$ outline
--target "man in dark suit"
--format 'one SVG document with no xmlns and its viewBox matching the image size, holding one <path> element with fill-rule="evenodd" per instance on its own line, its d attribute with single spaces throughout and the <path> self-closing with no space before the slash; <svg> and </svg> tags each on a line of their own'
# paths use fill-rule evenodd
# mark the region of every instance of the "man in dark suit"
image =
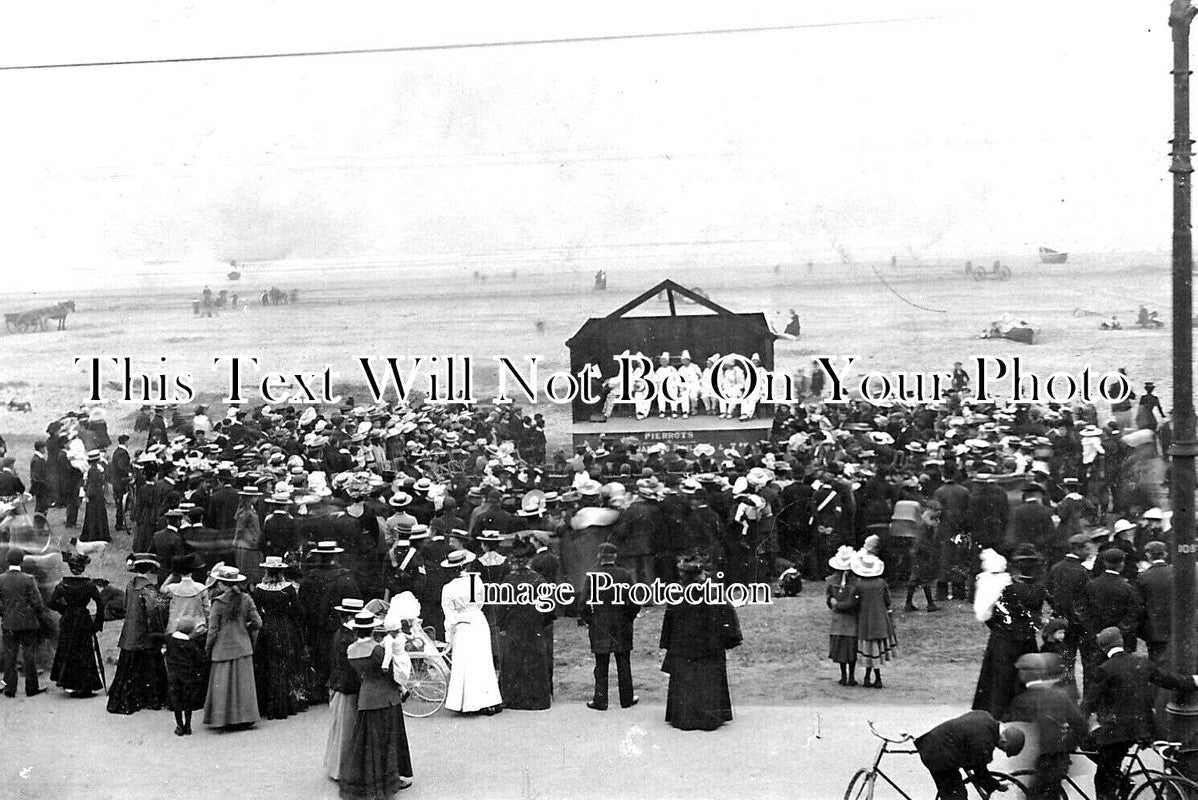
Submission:
<svg viewBox="0 0 1198 800">
<path fill-rule="evenodd" d="M 204 521 L 205 526 L 220 531 L 234 529 L 236 511 L 239 504 L 239 498 L 236 488 L 232 485 L 233 473 L 227 469 L 221 468 L 218 472 L 219 485 L 215 488 L 208 499 L 207 510 Z"/>
<path fill-rule="evenodd" d="M 1004 717 L 1004 721 L 1017 721 L 1033 723 L 1037 729 L 1038 752 L 1035 759 L 1035 772 L 1029 785 L 1028 798 L 1032 800 L 1059 800 L 1062 780 L 1069 774 L 1070 754 L 1087 734 L 1088 726 L 1076 702 L 1061 685 L 1061 660 L 1055 653 L 1028 653 L 1017 659 L 1016 666 L 1021 681 L 1026 687 L 1011 703 Z"/>
<path fill-rule="evenodd" d="M 1014 538 L 1017 543 L 1031 543 L 1047 558 L 1049 563 L 1054 563 L 1064 555 L 1063 542 L 1058 542 L 1056 526 L 1053 521 L 1052 511 L 1044 505 L 1044 491 L 1040 486 L 1031 485 L 1023 493 L 1023 504 L 1012 511 L 1012 523 Z"/>
<path fill-rule="evenodd" d="M 1099 557 L 1105 570 L 1089 582 L 1083 591 L 1079 611 L 1086 633 L 1087 645 L 1094 642 L 1097 633 L 1111 627 L 1116 627 L 1123 632 L 1123 646 L 1129 653 L 1134 651 L 1141 610 L 1141 602 L 1138 592 L 1121 574 L 1124 564 L 1124 552 L 1117 548 L 1110 548 L 1101 552 Z M 1095 662 L 1102 657 L 1102 650 L 1092 650 L 1092 660 L 1088 666 L 1083 658 L 1085 685 L 1088 689 Z"/>
<path fill-rule="evenodd" d="M 108 465 L 108 476 L 112 489 L 115 507 L 115 530 L 126 530 L 125 511 L 126 498 L 132 482 L 132 458 L 127 446 L 129 439 L 128 434 L 120 434 Z"/>
<path fill-rule="evenodd" d="M 1064 639 L 1061 654 L 1064 680 L 1068 685 L 1076 687 L 1075 666 L 1079 648 L 1082 644 L 1085 632 L 1080 613 L 1080 605 L 1084 591 L 1093 576 L 1083 564 L 1094 551 L 1094 546 L 1087 534 L 1077 534 L 1069 539 L 1070 552 L 1050 568 L 1046 582 L 1046 590 L 1055 615 L 1065 620 Z M 1082 652 L 1084 670 L 1092 649 L 1087 641 Z"/>
<path fill-rule="evenodd" d="M 1159 665 L 1170 639 L 1173 568 L 1166 561 L 1167 545 L 1160 541 L 1151 541 L 1143 549 L 1151 565 L 1136 577 L 1135 586 L 1143 601 L 1143 612 L 1138 633 L 1140 638 L 1146 643 L 1149 658 Z"/>
<path fill-rule="evenodd" d="M 967 794 L 960 770 L 968 772 L 980 788 L 992 793 L 1001 785 L 989 772 L 988 767 L 996 747 L 1012 757 L 1022 751 L 1025 736 L 1017 727 L 1001 726 L 987 711 L 972 711 L 958 717 L 945 721 L 914 740 L 920 759 L 931 775 L 942 800 L 966 800 Z"/>
<path fill-rule="evenodd" d="M 1146 657 L 1128 652 L 1122 647 L 1126 636 L 1121 629 L 1111 626 L 1099 632 L 1095 643 L 1107 659 L 1095 668 L 1093 681 L 1083 699 L 1082 712 L 1087 718 L 1091 712 L 1097 715 L 1099 726 L 1093 736 L 1099 752 L 1090 758 L 1096 762 L 1095 791 L 1099 798 L 1118 796 L 1121 762 L 1135 741 L 1154 741 L 1157 737 L 1153 705 L 1157 687 L 1178 691 L 1191 691 L 1198 686 L 1198 676 L 1184 676 L 1164 671 Z"/>
<path fill-rule="evenodd" d="M 45 514 L 49 509 L 53 501 L 53 488 L 46 456 L 46 440 L 38 439 L 34 444 L 34 453 L 30 462 L 30 483 L 29 490 L 35 499 L 35 514 L 44 516 L 35 516 L 35 525 L 41 527 L 45 525 Z"/>
<path fill-rule="evenodd" d="M 155 532 L 152 541 L 152 550 L 155 554 L 160 564 L 158 571 L 158 583 L 160 587 L 169 575 L 175 557 L 184 555 L 187 549 L 183 538 L 180 533 L 180 529 L 183 511 L 176 508 L 168 511 L 166 515 L 167 524 L 161 529 Z"/>
<path fill-rule="evenodd" d="M 604 580 L 593 576 L 606 575 L 613 585 L 632 584 L 635 579 L 630 571 L 616 565 L 618 550 L 614 545 L 604 542 L 598 547 L 598 569 L 588 573 L 585 598 L 580 614 L 581 620 L 588 626 L 591 649 L 595 659 L 594 677 L 595 685 L 593 700 L 587 703 L 588 707 L 597 710 L 607 710 L 610 657 L 615 654 L 620 704 L 624 709 L 636 705 L 639 699 L 633 692 L 630 658 L 633 642 L 633 622 L 641 607 L 623 598 L 623 604 L 617 603 L 617 588 L 603 588 Z"/>
<path fill-rule="evenodd" d="M 35 653 L 44 606 L 35 578 L 21 570 L 24 554 L 20 549 L 8 551 L 6 572 L 0 576 L 0 620 L 4 649 L 3 671 L 5 684 L 4 696 L 15 697 L 17 686 L 17 651 L 22 651 L 26 695 L 32 697 L 45 690 L 39 687 L 35 659 Z"/>
</svg>

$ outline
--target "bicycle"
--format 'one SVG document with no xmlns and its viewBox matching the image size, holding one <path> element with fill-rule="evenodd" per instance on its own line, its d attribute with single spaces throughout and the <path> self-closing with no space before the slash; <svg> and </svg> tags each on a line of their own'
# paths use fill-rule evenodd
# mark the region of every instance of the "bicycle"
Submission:
<svg viewBox="0 0 1198 800">
<path fill-rule="evenodd" d="M 881 769 L 881 761 L 885 755 L 894 754 L 917 755 L 918 751 L 913 747 L 906 749 L 894 746 L 913 742 L 915 737 L 907 733 L 900 733 L 899 738 L 891 738 L 879 733 L 870 720 L 868 724 L 871 732 L 881 743 L 870 767 L 861 768 L 855 773 L 849 783 L 844 796 L 845 800 L 873 800 L 879 779 L 885 782 L 905 800 L 915 800 Z M 1000 796 L 1008 800 L 1021 800 L 1026 797 L 1026 789 L 1022 783 L 1014 777 L 1004 773 L 991 771 L 989 774 L 996 780 L 1001 788 L 992 794 L 977 784 L 974 776 L 968 774 L 965 780 L 966 784 L 972 785 L 983 800 Z"/>
<path fill-rule="evenodd" d="M 1198 800 L 1198 784 L 1176 772 L 1178 751 L 1182 748 L 1178 742 L 1157 741 L 1150 744 L 1139 742 L 1126 754 L 1120 773 L 1119 800 Z M 1064 779 L 1059 796 L 1062 800 L 1077 798 L 1092 800 L 1090 796 L 1070 774 Z M 1150 748 L 1160 756 L 1166 770 L 1151 769 L 1145 763 L 1141 754 Z M 1013 773 L 1014 777 L 1025 780 L 1033 774 L 1033 770 L 1020 770 Z M 1091 756 L 1093 752 L 1075 749 L 1070 755 Z"/>
</svg>

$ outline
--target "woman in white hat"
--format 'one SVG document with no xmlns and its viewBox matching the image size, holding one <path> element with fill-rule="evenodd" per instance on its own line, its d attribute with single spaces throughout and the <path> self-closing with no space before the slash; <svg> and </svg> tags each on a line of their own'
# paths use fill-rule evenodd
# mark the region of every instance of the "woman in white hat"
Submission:
<svg viewBox="0 0 1198 800">
<path fill-rule="evenodd" d="M 251 591 L 251 597 L 258 609 L 262 622 L 255 644 L 253 657 L 259 713 L 267 719 L 282 719 L 307 709 L 314 675 L 303 637 L 302 610 L 295 587 L 284 576 L 288 566 L 281 556 L 269 556 L 259 564 L 264 577 Z"/>
<path fill-rule="evenodd" d="M 884 565 L 881 559 L 869 553 L 859 552 L 851 559 L 850 568 L 858 580 L 853 592 L 853 601 L 857 610 L 857 625 L 856 634 L 859 660 L 863 662 L 865 672 L 863 687 L 882 688 L 880 669 L 881 665 L 892 658 L 892 654 L 898 643 L 890 611 L 891 601 L 888 587 L 882 577 Z"/>
<path fill-rule="evenodd" d="M 857 644 L 857 617 L 854 596 L 857 580 L 851 569 L 852 558 L 856 554 L 851 546 L 842 545 L 828 561 L 831 571 L 826 578 L 826 603 L 832 614 L 829 632 L 829 658 L 840 665 L 840 685 L 857 686 L 856 676 Z"/>
<path fill-rule="evenodd" d="M 247 579 L 236 567 L 220 567 L 213 574 L 219 591 L 212 603 L 206 647 L 211 664 L 207 697 L 204 710 L 204 724 L 216 727 L 236 725 L 248 726 L 259 720 L 259 713 L 254 673 L 253 644 L 262 622 L 254 601 L 242 588 Z"/>
<path fill-rule="evenodd" d="M 446 640 L 452 650 L 452 666 L 445 708 L 462 713 L 483 712 L 489 715 L 501 710 L 502 699 L 495 671 L 489 623 L 482 610 L 483 583 L 471 565 L 477 558 L 466 549 L 451 553 L 440 565 L 445 569 L 458 572 L 458 576 L 445 585 L 442 591 L 442 607 L 445 617 Z"/>
</svg>

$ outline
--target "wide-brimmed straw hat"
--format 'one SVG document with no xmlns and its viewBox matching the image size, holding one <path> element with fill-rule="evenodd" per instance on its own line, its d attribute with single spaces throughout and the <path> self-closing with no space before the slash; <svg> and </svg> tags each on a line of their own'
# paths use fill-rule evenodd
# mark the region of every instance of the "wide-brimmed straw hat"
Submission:
<svg viewBox="0 0 1198 800">
<path fill-rule="evenodd" d="M 275 569 L 279 570 L 284 569 L 288 566 L 282 556 L 267 556 L 264 561 L 259 564 L 260 567 L 264 569 Z"/>
<path fill-rule="evenodd" d="M 336 541 L 328 540 L 323 541 L 319 541 L 316 547 L 312 549 L 308 552 L 318 554 L 337 554 L 345 552 L 343 548 L 339 547 Z"/>
<path fill-rule="evenodd" d="M 853 559 L 855 552 L 851 546 L 845 545 L 841 545 L 838 549 L 835 555 L 830 558 L 828 563 L 831 568 L 840 571 L 846 571 L 851 569 Z"/>
<path fill-rule="evenodd" d="M 214 570 L 211 576 L 216 582 L 231 583 L 238 583 L 243 582 L 247 579 L 238 568 L 225 566 Z"/>
<path fill-rule="evenodd" d="M 851 571 L 860 577 L 867 578 L 877 577 L 882 575 L 884 571 L 884 564 L 881 559 L 874 555 L 863 552 L 858 552 L 853 557 L 850 566 Z"/>
</svg>

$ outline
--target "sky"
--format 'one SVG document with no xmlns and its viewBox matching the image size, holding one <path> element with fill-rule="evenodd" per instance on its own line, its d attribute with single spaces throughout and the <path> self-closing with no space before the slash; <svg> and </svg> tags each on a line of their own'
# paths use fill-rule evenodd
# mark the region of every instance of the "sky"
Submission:
<svg viewBox="0 0 1198 800">
<path fill-rule="evenodd" d="M 570 263 L 603 246 L 666 243 L 681 249 L 732 240 L 771 259 L 832 259 L 837 245 L 861 260 L 901 251 L 939 259 L 1047 246 L 1076 251 L 1168 250 L 1170 226 L 1171 49 L 1167 3 L 941 2 L 936 0 L 778 3 L 452 3 L 418 9 L 391 3 L 224 2 L 18 5 L 0 12 L 0 65 L 453 44 L 792 25 L 809 27 L 752 33 L 280 59 L 0 72 L 3 247 L 12 286 L 35 289 L 51 281 L 91 284 L 159 262 L 202 264 L 218 259 L 406 259 L 515 251 L 547 264 Z"/>
</svg>

